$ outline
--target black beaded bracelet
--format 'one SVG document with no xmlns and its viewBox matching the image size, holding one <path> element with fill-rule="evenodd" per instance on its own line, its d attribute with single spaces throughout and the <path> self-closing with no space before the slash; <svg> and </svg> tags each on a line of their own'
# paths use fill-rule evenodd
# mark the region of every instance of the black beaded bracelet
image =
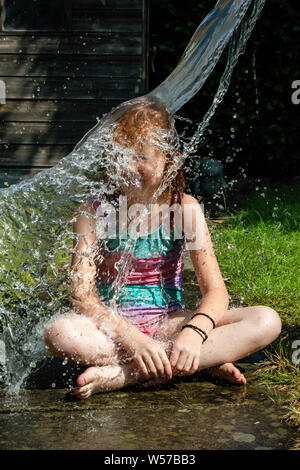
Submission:
<svg viewBox="0 0 300 470">
<path fill-rule="evenodd" d="M 213 328 L 217 327 L 216 326 L 215 322 L 208 314 L 200 312 L 195 313 L 191 318 L 191 321 L 195 316 L 200 315 L 202 315 L 207 317 L 213 324 Z"/>
<path fill-rule="evenodd" d="M 204 335 L 203 344 L 208 338 L 208 337 L 207 333 L 203 330 L 194 325 L 190 324 L 187 324 L 182 327 L 182 330 L 187 327 L 189 327 L 197 331 L 198 332 L 202 333 Z"/>
</svg>

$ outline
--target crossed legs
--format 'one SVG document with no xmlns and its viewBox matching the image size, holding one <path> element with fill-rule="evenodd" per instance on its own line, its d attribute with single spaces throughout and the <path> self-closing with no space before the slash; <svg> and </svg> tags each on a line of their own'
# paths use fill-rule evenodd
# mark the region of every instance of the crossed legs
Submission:
<svg viewBox="0 0 300 470">
<path fill-rule="evenodd" d="M 133 362 L 126 355 L 125 351 L 118 349 L 109 337 L 97 329 L 90 319 L 81 315 L 71 313 L 52 320 L 45 330 L 45 343 L 52 355 L 86 366 L 85 372 L 78 377 L 75 392 L 80 398 L 86 398 L 92 394 L 103 391 L 118 389 L 134 383 L 145 382 L 145 377 L 135 369 Z M 266 306 L 230 308 L 215 329 L 210 332 L 208 339 L 202 346 L 199 370 L 210 370 L 214 375 L 218 375 L 217 366 L 221 366 L 218 371 L 234 376 L 236 369 L 230 369 L 231 362 L 247 356 L 261 349 L 276 339 L 281 330 L 281 321 L 276 311 Z M 162 324 L 154 338 L 162 344 L 167 351 L 186 322 L 187 311 L 177 311 L 169 316 Z M 239 383 L 246 383 L 241 378 Z"/>
</svg>

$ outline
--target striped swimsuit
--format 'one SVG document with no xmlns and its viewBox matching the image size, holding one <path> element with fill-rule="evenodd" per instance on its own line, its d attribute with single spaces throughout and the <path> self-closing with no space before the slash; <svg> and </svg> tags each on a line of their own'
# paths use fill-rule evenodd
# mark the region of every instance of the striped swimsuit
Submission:
<svg viewBox="0 0 300 470">
<path fill-rule="evenodd" d="M 185 243 L 185 237 L 182 233 L 182 238 L 174 240 L 174 228 L 166 236 L 162 224 L 158 229 L 136 239 L 134 249 L 129 250 L 125 258 L 129 260 L 129 271 L 124 279 L 121 278 L 121 287 L 115 299 L 118 313 L 129 322 L 133 324 L 143 333 L 153 336 L 170 312 L 185 309 L 185 304 L 183 299 L 182 284 L 183 255 Z M 107 304 L 116 296 L 116 290 L 113 284 L 118 274 L 116 264 L 120 260 L 128 238 L 120 238 L 108 238 L 104 241 L 106 245 L 103 254 L 104 258 L 100 263 L 96 263 L 96 287 L 101 300 Z M 96 211 L 96 224 L 98 217 L 104 216 L 100 201 L 94 201 L 93 205 Z"/>
</svg>

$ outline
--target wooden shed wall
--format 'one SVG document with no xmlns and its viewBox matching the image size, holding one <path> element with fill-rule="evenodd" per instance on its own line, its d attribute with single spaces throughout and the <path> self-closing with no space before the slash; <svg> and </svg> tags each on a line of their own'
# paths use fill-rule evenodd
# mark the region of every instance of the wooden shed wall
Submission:
<svg viewBox="0 0 300 470">
<path fill-rule="evenodd" d="M 64 11 L 64 27 L 40 24 L 40 30 L 13 29 L 8 20 L 3 13 L 5 0 L 1 0 L 1 15 L 0 46 L 0 79 L 6 83 L 6 104 L 0 104 L 1 129 L 0 134 L 0 187 L 6 180 L 10 185 L 45 168 L 51 167 L 70 152 L 74 146 L 102 115 L 118 103 L 147 92 L 148 24 L 147 0 L 61 0 L 60 4 Z M 48 0 L 44 0 L 46 14 Z"/>
</svg>

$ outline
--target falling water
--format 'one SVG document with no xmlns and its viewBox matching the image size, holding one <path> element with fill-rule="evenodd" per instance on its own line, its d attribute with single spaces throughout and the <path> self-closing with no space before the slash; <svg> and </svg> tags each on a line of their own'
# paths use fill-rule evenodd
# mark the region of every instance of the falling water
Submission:
<svg viewBox="0 0 300 470">
<path fill-rule="evenodd" d="M 58 165 L 37 175 L 33 178 L 0 191 L 1 224 L 0 229 L 0 325 L 5 346 L 5 368 L 3 377 L 11 392 L 17 393 L 30 371 L 44 355 L 43 332 L 44 322 L 54 314 L 67 312 L 71 306 L 69 298 L 71 288 L 69 276 L 71 255 L 74 251 L 72 226 L 78 215 L 78 206 L 91 197 L 110 194 L 121 182 L 126 183 L 126 171 L 132 155 L 129 149 L 122 151 L 111 141 L 116 120 L 122 113 L 135 106 L 141 106 L 150 99 L 158 99 L 172 115 L 180 109 L 201 87 L 213 69 L 230 38 L 227 64 L 218 89 L 211 106 L 194 135 L 183 145 L 182 158 L 175 159 L 169 172 L 154 196 L 153 201 L 169 184 L 186 157 L 196 152 L 200 137 L 228 88 L 233 69 L 244 49 L 253 27 L 264 4 L 264 0 L 224 0 L 220 0 L 212 11 L 203 21 L 193 36 L 180 62 L 172 74 L 158 88 L 148 95 L 130 100 L 122 104 L 103 117 L 81 140 L 70 154 L 61 160 Z M 126 261 L 121 260 L 118 267 L 120 271 L 127 269 Z M 129 240 L 125 252 L 134 248 L 134 241 Z M 252 12 L 246 20 L 246 12 L 252 2 L 253 6 Z"/>
<path fill-rule="evenodd" d="M 199 91 L 213 70 L 223 51 L 230 39 L 229 55 L 222 82 L 223 86 L 226 79 L 228 87 L 231 74 L 240 54 L 244 53 L 244 48 L 259 15 L 266 0 L 219 0 L 209 15 L 204 19 L 195 32 L 187 46 L 177 66 L 167 79 L 148 95 L 159 98 L 165 105 L 167 110 L 172 114 L 177 111 Z M 253 9 L 249 19 L 245 20 L 245 15 L 251 3 L 253 3 Z M 219 99 L 222 100 L 222 94 Z"/>
<path fill-rule="evenodd" d="M 190 138 L 185 146 L 185 151 L 187 155 L 191 155 L 197 153 L 197 147 L 202 136 L 217 108 L 217 107 L 222 101 L 228 89 L 234 68 L 238 61 L 239 56 L 244 53 L 246 45 L 255 24 L 265 3 L 265 0 L 260 0 L 259 2 L 254 2 L 252 11 L 248 19 L 242 22 L 235 32 L 234 32 L 229 45 L 228 56 L 226 66 L 218 87 L 218 89 L 214 97 L 212 104 L 202 120 L 199 124 L 193 136 Z M 193 96 L 192 91 L 188 99 L 189 99 Z M 199 85 L 202 86 L 202 79 Z"/>
</svg>

